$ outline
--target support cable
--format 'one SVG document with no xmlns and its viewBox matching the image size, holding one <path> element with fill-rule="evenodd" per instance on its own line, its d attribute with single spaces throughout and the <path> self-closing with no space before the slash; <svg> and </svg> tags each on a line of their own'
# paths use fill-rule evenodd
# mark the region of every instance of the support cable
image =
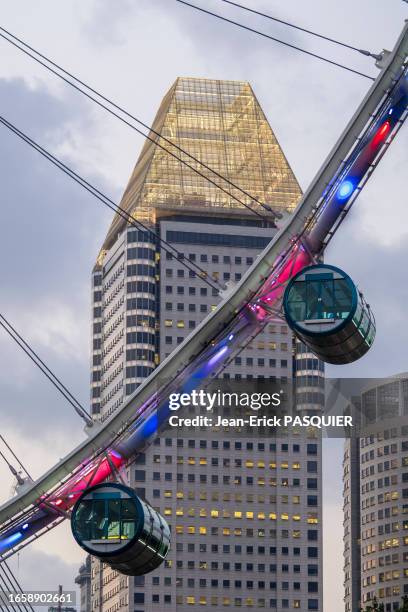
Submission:
<svg viewBox="0 0 408 612">
<path fill-rule="evenodd" d="M 238 203 L 257 215 L 265 221 L 270 222 L 267 218 L 258 211 L 252 208 L 247 204 L 190 164 L 161 144 L 157 140 L 136 127 L 70 80 L 69 78 L 99 97 L 106 102 L 148 130 L 153 134 L 173 147 L 181 153 L 185 155 L 219 178 L 232 187 L 237 190 L 264 209 L 268 214 L 273 213 L 274 217 L 280 218 L 280 213 L 275 212 L 271 207 L 263 203 L 258 199 L 185 150 L 171 140 L 167 138 L 108 98 L 38 51 L 8 31 L 0 26 L 0 37 L 8 42 L 68 84 L 142 136 L 183 164 L 191 170 L 222 191 Z M 51 67 L 52 65 L 70 78 L 65 77 Z M 50 64 L 49 66 L 38 58 L 41 58 Z M 8 35 L 2 34 L 1 32 L 5 32 Z M 35 53 L 38 57 L 32 54 Z"/>
<path fill-rule="evenodd" d="M 2 563 L 6 569 L 7 572 L 11 578 L 10 580 L 12 584 L 14 584 L 16 590 L 18 590 L 22 595 L 24 592 L 21 586 L 21 585 L 6 560 L 3 560 Z M 25 609 L 34 612 L 34 609 L 30 602 L 25 603 L 27 604 L 23 603 Z"/>
<path fill-rule="evenodd" d="M 9 462 L 7 458 L 1 450 L 0 452 L 0 456 L 6 464 L 10 471 L 17 480 L 18 484 L 22 484 L 25 482 L 24 481 L 21 476 L 13 465 Z"/>
<path fill-rule="evenodd" d="M 134 227 L 150 234 L 162 245 L 163 250 L 170 253 L 173 256 L 177 256 L 181 264 L 191 271 L 199 275 L 202 281 L 218 292 L 223 288 L 217 281 L 213 281 L 207 278 L 207 272 L 195 262 L 185 259 L 182 254 L 177 249 L 151 229 L 118 205 L 112 200 L 56 157 L 0 115 L 0 122 L 21 139 L 33 148 L 95 197 L 106 206 L 123 218 L 127 222 Z"/>
<path fill-rule="evenodd" d="M 228 18 L 183 0 L 175 0 L 175 1 L 201 12 L 236 26 L 265 38 L 286 46 L 293 49 L 315 58 L 335 66 L 373 81 L 375 81 L 375 78 L 340 63 L 287 42 L 260 31 Z"/>
<path fill-rule="evenodd" d="M 54 386 L 71 405 L 79 416 L 85 421 L 88 426 L 92 426 L 93 422 L 92 417 L 52 371 L 48 367 L 27 342 L 21 336 L 5 317 L 0 313 L 0 325 L 19 346 L 25 353 L 37 366 Z"/>
<path fill-rule="evenodd" d="M 356 47 L 352 45 L 324 35 L 302 27 L 292 23 L 273 16 L 251 8 L 240 4 L 231 0 L 218 0 L 220 1 L 233 6 L 273 21 L 295 29 L 316 37 L 321 39 L 354 51 L 377 60 L 381 60 L 381 55 Z"/>
<path fill-rule="evenodd" d="M 0 578 L 2 585 L 3 583 L 3 588 L 5 592 L 15 593 L 15 587 L 11 581 L 3 565 L 4 561 L 0 561 Z M 29 612 L 30 608 L 26 607 L 25 603 L 23 604 L 19 602 L 9 600 L 8 606 L 11 606 L 11 609 L 20 611 Z"/>
<path fill-rule="evenodd" d="M 0 588 L 1 590 L 4 594 L 3 598 L 7 598 L 7 593 L 11 590 L 3 575 L 2 561 L 0 559 Z M 13 602 L 11 602 L 8 598 L 7 605 L 5 602 L 2 597 L 2 602 L 6 607 L 7 611 L 11 610 L 16 611 L 14 610 L 20 611 L 23 609 Z"/>
<path fill-rule="evenodd" d="M 3 436 L 0 433 L 0 439 L 20 466 L 26 474 L 30 480 L 33 480 L 33 478 L 17 456 L 13 450 L 9 445 Z"/>
<path fill-rule="evenodd" d="M 9 451 L 17 463 L 25 472 L 28 478 L 32 483 L 34 480 L 28 471 L 24 466 L 18 457 L 2 435 L 0 433 L 0 439 Z M 15 478 L 16 478 L 18 485 L 23 485 L 25 482 L 24 478 L 21 475 L 15 468 L 7 459 L 3 452 L 0 450 L 0 456 L 4 461 Z M 60 509 L 56 510 L 66 518 L 67 518 L 66 514 Z M 43 501 L 44 504 L 50 507 L 46 501 Z M 56 508 L 51 507 L 54 511 Z"/>
</svg>

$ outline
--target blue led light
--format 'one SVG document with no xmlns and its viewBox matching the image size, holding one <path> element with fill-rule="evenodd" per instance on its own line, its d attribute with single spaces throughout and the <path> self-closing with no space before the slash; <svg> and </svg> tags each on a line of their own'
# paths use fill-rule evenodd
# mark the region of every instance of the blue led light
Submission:
<svg viewBox="0 0 408 612">
<path fill-rule="evenodd" d="M 393 109 L 392 108 L 390 109 L 388 114 L 391 115 L 393 113 Z"/>
<path fill-rule="evenodd" d="M 0 541 L 0 550 L 2 550 L 6 549 L 22 538 L 22 534 L 19 530 L 18 532 L 14 533 Z"/>
<path fill-rule="evenodd" d="M 351 180 L 345 180 L 340 186 L 337 193 L 338 199 L 343 200 L 347 199 L 353 192 L 354 190 L 354 186 Z"/>
<path fill-rule="evenodd" d="M 29 525 L 30 524 L 26 523 L 22 526 L 23 531 L 24 530 L 28 529 Z"/>
<path fill-rule="evenodd" d="M 157 431 L 158 425 L 158 421 L 157 414 L 154 413 L 146 420 L 143 426 L 142 433 L 142 434 L 145 439 L 147 438 L 155 432 Z"/>
<path fill-rule="evenodd" d="M 228 338 L 229 341 L 231 341 L 234 337 L 233 333 L 232 335 L 231 333 Z"/>
<path fill-rule="evenodd" d="M 223 356 L 228 350 L 228 346 L 224 346 L 218 350 L 208 361 L 207 363 L 209 367 L 213 367 Z"/>
</svg>

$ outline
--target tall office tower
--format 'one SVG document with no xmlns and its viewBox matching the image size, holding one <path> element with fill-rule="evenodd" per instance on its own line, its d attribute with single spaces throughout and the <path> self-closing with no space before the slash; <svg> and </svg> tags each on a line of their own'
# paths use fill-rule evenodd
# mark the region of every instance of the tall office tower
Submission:
<svg viewBox="0 0 408 612">
<path fill-rule="evenodd" d="M 380 382 L 366 389 L 361 395 L 362 427 L 360 439 L 347 440 L 345 444 L 344 463 L 344 536 L 345 612 L 357 612 L 371 603 L 375 598 L 383 604 L 386 612 L 398 609 L 403 596 L 408 594 L 408 375 L 404 374 Z"/>
<path fill-rule="evenodd" d="M 92 411 L 95 418 L 106 419 L 219 302 L 221 296 L 204 282 L 203 273 L 186 270 L 183 263 L 190 261 L 205 269 L 207 277 L 223 284 L 236 283 L 276 232 L 274 217 L 257 204 L 253 197 L 285 215 L 292 212 L 300 196 L 300 188 L 248 83 L 184 78 L 179 78 L 164 98 L 153 125 L 158 142 L 177 158 L 148 142 L 144 146 L 120 205 L 180 252 L 171 255 L 151 233 L 129 226 L 119 215 L 114 218 L 93 272 L 93 298 Z M 250 608 L 322 610 L 321 539 L 321 445 L 314 439 L 257 439 L 234 436 L 232 431 L 203 430 L 182 436 L 166 430 L 128 469 L 129 483 L 165 516 L 172 529 L 172 549 L 162 568 L 144 577 L 126 578 L 94 561 L 92 565 L 92 610 L 110 612 L 122 609 L 137 612 L 188 610 L 208 606 L 215 610 Z M 229 365 L 222 375 L 228 379 L 257 378 L 291 380 L 293 376 L 293 338 L 282 320 L 270 324 Z M 165 137 L 249 193 L 250 198 L 170 144 Z M 267 222 L 234 200 L 230 193 L 268 218 Z M 179 161 L 178 157 L 214 182 L 210 182 Z"/>
<path fill-rule="evenodd" d="M 344 560 L 344 590 L 345 612 L 359 612 L 360 608 L 360 590 L 361 560 L 360 519 L 360 480 L 359 439 L 355 438 L 350 438 L 345 441 L 345 445 L 343 465 L 343 508 L 344 518 L 343 525 L 344 531 L 343 540 L 344 550 L 343 554 Z"/>
</svg>

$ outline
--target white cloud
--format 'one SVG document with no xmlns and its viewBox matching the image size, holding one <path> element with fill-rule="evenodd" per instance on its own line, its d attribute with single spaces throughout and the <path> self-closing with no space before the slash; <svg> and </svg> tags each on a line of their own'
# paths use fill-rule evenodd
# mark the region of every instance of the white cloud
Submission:
<svg viewBox="0 0 408 612">
<path fill-rule="evenodd" d="M 20 328 L 33 346 L 46 348 L 52 359 L 57 357 L 67 360 L 79 360 L 86 368 L 87 362 L 86 357 L 89 351 L 89 313 L 83 313 L 79 317 L 74 307 L 69 302 L 61 303 L 50 298 L 36 303 L 34 309 L 27 309 L 19 313 Z"/>
</svg>

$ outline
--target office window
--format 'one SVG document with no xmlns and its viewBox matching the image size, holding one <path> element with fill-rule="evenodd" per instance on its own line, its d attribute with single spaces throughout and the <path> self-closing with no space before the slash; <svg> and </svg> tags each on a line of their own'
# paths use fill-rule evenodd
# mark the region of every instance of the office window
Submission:
<svg viewBox="0 0 408 612">
<path fill-rule="evenodd" d="M 308 478 L 307 481 L 307 488 L 310 489 L 317 489 L 318 487 L 318 483 L 317 478 Z"/>
<path fill-rule="evenodd" d="M 316 461 L 308 461 L 307 464 L 307 472 L 310 473 L 317 473 L 318 469 L 318 465 Z"/>
<path fill-rule="evenodd" d="M 318 556 L 318 548 L 316 547 L 308 547 L 308 557 L 311 558 L 317 558 Z"/>
</svg>

